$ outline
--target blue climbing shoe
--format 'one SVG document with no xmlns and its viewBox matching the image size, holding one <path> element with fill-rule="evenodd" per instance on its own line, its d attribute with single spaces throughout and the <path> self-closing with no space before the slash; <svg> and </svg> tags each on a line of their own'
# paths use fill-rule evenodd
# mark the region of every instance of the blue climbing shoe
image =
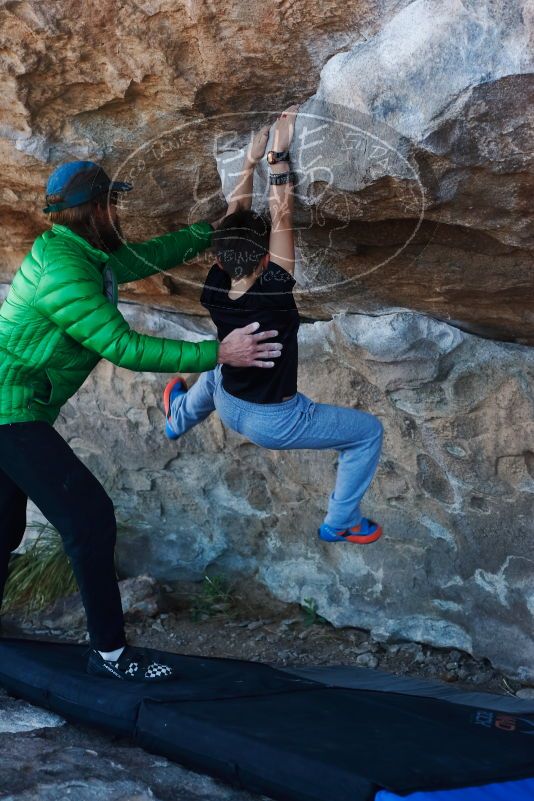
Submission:
<svg viewBox="0 0 534 801">
<path fill-rule="evenodd" d="M 170 424 L 171 409 L 173 401 L 179 396 L 186 393 L 188 389 L 187 384 L 184 378 L 179 376 L 171 380 L 165 387 L 163 395 L 163 401 L 166 419 L 165 426 L 165 434 L 168 439 L 175 440 L 179 438 L 179 436 L 173 429 Z"/>
<path fill-rule="evenodd" d="M 337 530 L 323 523 L 318 530 L 318 537 L 323 540 L 329 542 L 334 542 L 347 541 L 359 544 L 365 544 L 373 542 L 379 539 L 383 532 L 382 527 L 375 522 L 366 518 L 362 518 L 360 524 L 349 529 L 343 530 Z"/>
</svg>

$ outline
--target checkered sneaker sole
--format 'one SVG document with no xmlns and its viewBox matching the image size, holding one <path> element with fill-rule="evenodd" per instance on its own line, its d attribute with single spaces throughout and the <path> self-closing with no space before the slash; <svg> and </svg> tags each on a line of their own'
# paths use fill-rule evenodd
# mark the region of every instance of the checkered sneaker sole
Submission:
<svg viewBox="0 0 534 801">
<path fill-rule="evenodd" d="M 145 678 L 152 679 L 172 676 L 173 671 L 171 667 L 167 665 L 161 664 L 154 662 L 149 665 L 146 670 L 145 674 Z"/>
</svg>

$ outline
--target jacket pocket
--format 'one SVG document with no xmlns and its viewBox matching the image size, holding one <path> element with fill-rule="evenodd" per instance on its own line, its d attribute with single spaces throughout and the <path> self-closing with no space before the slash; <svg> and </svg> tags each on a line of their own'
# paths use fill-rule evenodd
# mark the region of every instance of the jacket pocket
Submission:
<svg viewBox="0 0 534 801">
<path fill-rule="evenodd" d="M 39 395 L 35 394 L 30 402 L 35 403 L 44 406 L 51 406 L 57 403 L 60 392 L 57 385 L 52 378 L 49 371 L 46 369 L 46 389 L 41 397 L 39 390 Z"/>
</svg>

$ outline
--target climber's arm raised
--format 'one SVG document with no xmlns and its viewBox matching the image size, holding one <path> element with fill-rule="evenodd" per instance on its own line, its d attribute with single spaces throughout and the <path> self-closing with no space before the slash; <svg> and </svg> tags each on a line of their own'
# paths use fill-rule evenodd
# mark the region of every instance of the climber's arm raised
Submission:
<svg viewBox="0 0 534 801">
<path fill-rule="evenodd" d="M 244 156 L 243 164 L 235 185 L 228 197 L 228 206 L 225 217 L 239 210 L 250 210 L 252 205 L 253 181 L 254 169 L 264 155 L 269 135 L 269 126 L 264 126 L 260 130 L 253 134 Z"/>
<path fill-rule="evenodd" d="M 269 248 L 270 252 L 270 259 L 292 275 L 294 271 L 295 256 L 294 251 L 293 209 L 294 205 L 293 178 L 289 162 L 281 161 L 270 166 L 272 176 L 279 176 L 284 183 L 273 184 L 271 179 L 269 198 L 269 204 L 271 219 L 271 228 Z M 298 106 L 294 105 L 285 110 L 273 126 L 273 150 L 280 153 L 289 150 L 293 136 L 295 122 Z"/>
</svg>

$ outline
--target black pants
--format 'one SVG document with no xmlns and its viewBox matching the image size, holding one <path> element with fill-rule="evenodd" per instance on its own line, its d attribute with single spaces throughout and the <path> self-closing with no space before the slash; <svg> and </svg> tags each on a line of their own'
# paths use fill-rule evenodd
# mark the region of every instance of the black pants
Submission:
<svg viewBox="0 0 534 801">
<path fill-rule="evenodd" d="M 116 539 L 116 522 L 112 502 L 100 484 L 51 425 L 44 422 L 29 422 L 0 425 L 0 607 L 6 580 L 10 553 L 18 547 L 22 539 L 26 523 L 26 505 L 28 496 L 60 534 L 80 590 L 86 613 L 91 646 L 102 651 L 111 651 L 125 644 L 122 608 L 114 564 L 114 551 Z"/>
</svg>

